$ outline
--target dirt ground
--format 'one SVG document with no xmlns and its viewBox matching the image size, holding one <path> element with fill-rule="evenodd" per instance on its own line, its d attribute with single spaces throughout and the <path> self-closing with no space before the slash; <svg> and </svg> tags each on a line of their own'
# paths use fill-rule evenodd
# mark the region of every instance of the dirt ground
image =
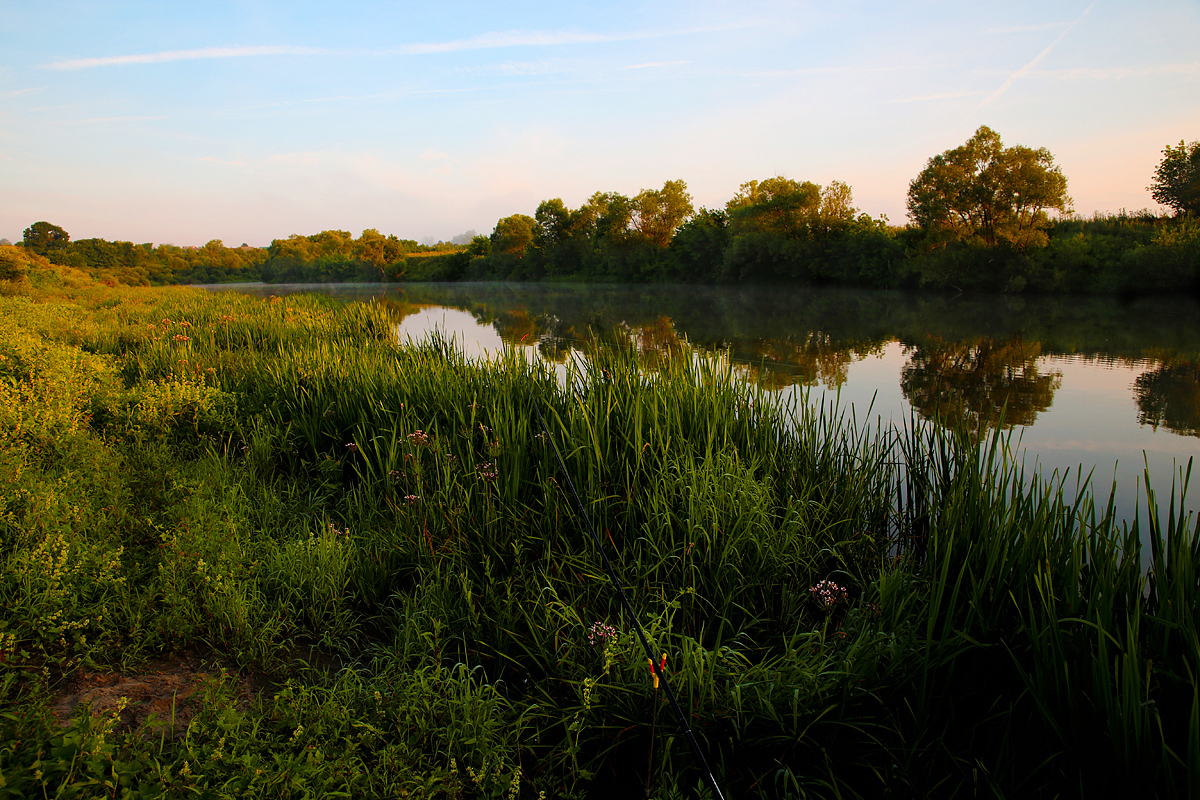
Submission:
<svg viewBox="0 0 1200 800">
<path fill-rule="evenodd" d="M 203 694 L 203 686 L 208 679 L 222 674 L 220 666 L 189 655 L 154 661 L 142 673 L 130 675 L 81 670 L 70 678 L 57 697 L 52 709 L 59 723 L 65 726 L 86 707 L 93 716 L 105 716 L 117 710 L 121 698 L 126 698 L 127 704 L 121 714 L 120 729 L 143 729 L 164 733 L 171 738 L 185 731 Z M 239 705 L 251 703 L 255 687 L 250 679 L 242 679 L 239 693 Z"/>
</svg>

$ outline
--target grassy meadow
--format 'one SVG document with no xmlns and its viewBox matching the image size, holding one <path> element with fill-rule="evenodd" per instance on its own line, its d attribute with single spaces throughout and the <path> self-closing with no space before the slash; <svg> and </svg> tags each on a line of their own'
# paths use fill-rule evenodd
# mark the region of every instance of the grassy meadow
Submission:
<svg viewBox="0 0 1200 800">
<path fill-rule="evenodd" d="M 105 286 L 74 270 L 6 249 L 0 300 L 0 797 L 480 797 L 710 797 L 572 502 L 530 400 L 537 397 L 568 468 L 727 797 L 965 797 L 1200 796 L 1200 523 L 1173 511 L 1144 529 L 1117 524 L 1106 501 L 1027 475 L 1007 458 L 1004 438 L 915 422 L 902 431 L 861 426 L 836 408 L 781 407 L 767 391 L 737 380 L 726 360 L 658 359 L 647 365 L 628 344 L 598 342 L 565 381 L 515 355 L 471 363 L 444 340 L 401 348 L 393 331 L 402 307 L 299 296 L 266 299 L 188 289 Z M 146 720 L 136 701 L 54 717 L 53 707 L 89 677 L 142 675 L 186 665 L 195 690 Z M 1171 483 L 1169 508 L 1182 509 L 1183 473 Z"/>
</svg>

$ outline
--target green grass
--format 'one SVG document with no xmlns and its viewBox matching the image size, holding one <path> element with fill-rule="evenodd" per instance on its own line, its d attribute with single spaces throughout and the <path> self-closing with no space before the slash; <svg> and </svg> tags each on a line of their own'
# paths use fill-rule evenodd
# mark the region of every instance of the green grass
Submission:
<svg viewBox="0 0 1200 800">
<path fill-rule="evenodd" d="M 0 794 L 141 797 L 328 796 L 563 797 L 703 794 L 700 777 L 613 593 L 530 405 L 535 396 L 636 609 L 728 797 L 1072 796 L 1123 791 L 1185 798 L 1200 793 L 1200 646 L 1196 634 L 1200 525 L 1182 514 L 1188 474 L 1176 476 L 1166 521 L 1148 495 L 1150 531 L 1116 525 L 1110 505 L 1028 474 L 1009 460 L 1004 438 L 914 422 L 906 430 L 863 428 L 839 409 L 780 405 L 768 392 L 739 380 L 725 359 L 643 358 L 627 346 L 600 343 L 563 381 L 511 354 L 474 364 L 445 341 L 398 347 L 389 305 L 97 286 L 66 270 L 36 265 L 0 294 L 0 561 Z M 81 713 L 64 729 L 48 718 L 48 700 L 83 669 L 136 672 L 152 660 L 188 651 L 220 664 L 179 737 Z M 846 589 L 826 606 L 810 591 L 824 580 Z M 612 625 L 614 636 L 588 641 L 594 622 Z M 235 688 L 253 677 L 258 692 L 248 701 Z"/>
</svg>

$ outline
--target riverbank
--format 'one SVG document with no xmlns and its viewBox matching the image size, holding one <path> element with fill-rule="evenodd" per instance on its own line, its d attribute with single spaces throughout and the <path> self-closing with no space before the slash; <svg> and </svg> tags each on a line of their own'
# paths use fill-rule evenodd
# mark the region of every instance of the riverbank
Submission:
<svg viewBox="0 0 1200 800">
<path fill-rule="evenodd" d="M 861 428 L 833 412 L 780 407 L 718 360 L 660 359 L 649 365 L 618 342 L 600 347 L 566 386 L 522 358 L 470 363 L 443 341 L 399 348 L 387 304 L 102 286 L 73 270 L 41 264 L 0 293 L 3 465 L 0 769 L 6 792 L 90 796 L 109 783 L 136 796 L 297 796 L 311 794 L 556 797 L 685 793 L 701 779 L 578 520 L 527 398 L 537 396 L 594 520 L 727 796 L 939 795 L 991 787 L 1012 795 L 1144 792 L 1187 797 L 1200 787 L 1200 648 L 1195 640 L 1200 534 L 1195 520 L 1154 520 L 1149 574 L 1140 568 L 1141 529 L 1121 530 L 1087 499 L 1068 506 L 1059 487 L 1036 484 L 1005 460 L 1002 439 L 947 433 L 933 425 L 899 433 Z M 155 692 L 129 689 L 157 719 L 118 703 L 60 729 L 49 708 L 85 695 L 84 681 L 148 675 L 152 666 L 178 678 Z"/>
</svg>

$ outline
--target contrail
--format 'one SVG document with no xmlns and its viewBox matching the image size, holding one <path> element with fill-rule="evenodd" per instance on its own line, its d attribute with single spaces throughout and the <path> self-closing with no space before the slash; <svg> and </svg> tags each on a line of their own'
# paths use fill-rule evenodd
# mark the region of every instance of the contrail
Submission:
<svg viewBox="0 0 1200 800">
<path fill-rule="evenodd" d="M 1019 78 L 1025 75 L 1050 54 L 1055 45 L 1060 41 L 1081 21 L 1089 14 L 1095 4 L 1095 0 L 1081 15 L 1068 25 L 1064 31 L 1040 53 L 1014 73 L 997 89 L 985 98 L 971 113 L 963 124 L 985 107 L 1004 94 L 1015 82 Z"/>
</svg>

